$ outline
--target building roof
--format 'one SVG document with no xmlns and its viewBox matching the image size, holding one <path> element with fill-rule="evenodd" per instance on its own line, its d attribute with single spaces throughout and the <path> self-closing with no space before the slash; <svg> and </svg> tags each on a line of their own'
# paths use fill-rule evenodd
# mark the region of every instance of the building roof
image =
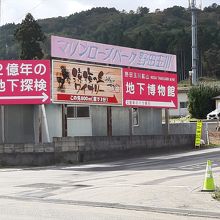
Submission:
<svg viewBox="0 0 220 220">
<path fill-rule="evenodd" d="M 212 99 L 219 100 L 220 100 L 220 95 L 218 96 L 212 98 Z"/>
<path fill-rule="evenodd" d="M 188 93 L 189 89 L 191 88 L 189 87 L 178 87 L 178 93 Z"/>
</svg>

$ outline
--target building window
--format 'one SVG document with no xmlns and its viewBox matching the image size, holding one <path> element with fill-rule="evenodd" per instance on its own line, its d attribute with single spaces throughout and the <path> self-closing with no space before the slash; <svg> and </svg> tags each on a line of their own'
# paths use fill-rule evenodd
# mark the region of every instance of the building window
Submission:
<svg viewBox="0 0 220 220">
<path fill-rule="evenodd" d="M 74 106 L 70 106 L 68 107 L 67 108 L 67 118 L 74 118 L 75 116 L 75 107 Z"/>
<path fill-rule="evenodd" d="M 90 117 L 90 110 L 89 106 L 67 106 L 67 118 L 81 118 Z"/>
<path fill-rule="evenodd" d="M 188 102 L 180 102 L 180 108 L 187 108 L 188 104 Z"/>
<path fill-rule="evenodd" d="M 132 108 L 132 120 L 133 126 L 139 126 L 139 109 L 137 108 Z"/>
<path fill-rule="evenodd" d="M 80 106 L 76 107 L 76 111 L 78 119 L 80 117 L 90 117 L 90 113 L 89 108 L 88 106 L 78 107 Z"/>
</svg>

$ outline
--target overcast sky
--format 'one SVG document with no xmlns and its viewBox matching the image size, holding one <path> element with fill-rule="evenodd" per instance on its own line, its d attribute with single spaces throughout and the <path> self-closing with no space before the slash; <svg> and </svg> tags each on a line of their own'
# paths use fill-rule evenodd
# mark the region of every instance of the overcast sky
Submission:
<svg viewBox="0 0 220 220">
<path fill-rule="evenodd" d="M 44 18 L 56 17 L 61 16 L 67 16 L 74 13 L 89 9 L 93 7 L 114 7 L 119 10 L 124 10 L 128 11 L 132 10 L 136 11 L 137 7 L 141 6 L 150 8 L 151 13 L 158 8 L 162 10 L 166 8 L 171 7 L 175 5 L 182 6 L 188 8 L 188 0 L 0 0 L 2 2 L 1 11 L 1 17 L 0 24 L 13 23 L 20 23 L 27 13 L 29 12 L 33 15 L 35 19 Z M 211 5 L 214 3 L 220 4 L 220 0 L 196 0 L 197 6 L 202 5 L 203 8 Z"/>
</svg>

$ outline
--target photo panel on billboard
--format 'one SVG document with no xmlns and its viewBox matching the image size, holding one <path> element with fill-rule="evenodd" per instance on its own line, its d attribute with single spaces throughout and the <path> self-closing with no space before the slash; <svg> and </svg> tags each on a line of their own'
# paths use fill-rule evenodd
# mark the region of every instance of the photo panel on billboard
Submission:
<svg viewBox="0 0 220 220">
<path fill-rule="evenodd" d="M 122 92 L 123 88 L 122 83 L 122 69 L 120 68 L 89 64 L 72 62 L 66 61 L 53 60 L 52 75 L 53 75 L 52 84 L 52 100 L 54 103 L 71 104 L 103 105 L 114 106 L 122 106 Z"/>
</svg>

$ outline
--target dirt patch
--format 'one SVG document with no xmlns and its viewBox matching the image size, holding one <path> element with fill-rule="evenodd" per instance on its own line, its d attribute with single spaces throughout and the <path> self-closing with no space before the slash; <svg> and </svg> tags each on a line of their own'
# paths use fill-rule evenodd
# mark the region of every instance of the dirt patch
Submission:
<svg viewBox="0 0 220 220">
<path fill-rule="evenodd" d="M 210 144 L 216 145 L 220 145 L 220 131 L 216 131 L 216 132 L 209 131 L 208 133 L 209 139 Z"/>
</svg>

